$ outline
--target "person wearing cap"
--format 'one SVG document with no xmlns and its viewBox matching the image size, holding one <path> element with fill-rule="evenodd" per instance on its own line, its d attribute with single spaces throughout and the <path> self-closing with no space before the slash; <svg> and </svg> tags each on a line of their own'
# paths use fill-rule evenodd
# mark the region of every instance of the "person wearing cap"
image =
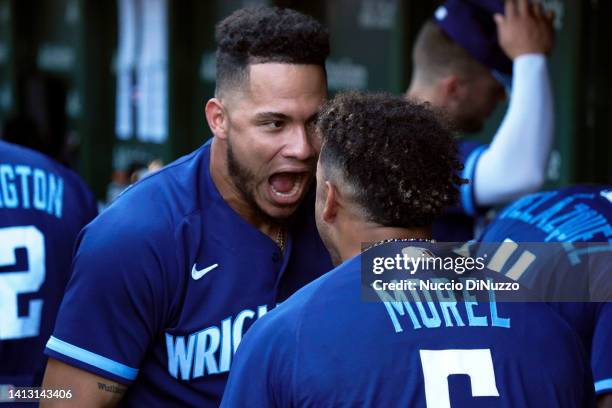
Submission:
<svg viewBox="0 0 612 408">
<path fill-rule="evenodd" d="M 532 4 L 527 0 L 507 1 L 504 6 L 503 0 L 448 0 L 421 29 L 413 51 L 414 70 L 407 98 L 428 102 L 435 107 L 442 109 L 455 129 L 462 132 L 479 132 L 498 103 L 504 100 L 508 90 L 510 95 L 509 106 L 501 125 L 488 146 L 471 141 L 461 141 L 459 148 L 464 167 L 461 176 L 471 182 L 461 187 L 460 206 L 449 210 L 434 223 L 433 237 L 445 241 L 462 241 L 474 238 L 487 207 L 504 203 L 539 189 L 545 181 L 547 161 L 553 141 L 554 125 L 553 102 L 545 55 L 553 48 L 552 14 L 545 12 L 540 4 Z"/>
</svg>

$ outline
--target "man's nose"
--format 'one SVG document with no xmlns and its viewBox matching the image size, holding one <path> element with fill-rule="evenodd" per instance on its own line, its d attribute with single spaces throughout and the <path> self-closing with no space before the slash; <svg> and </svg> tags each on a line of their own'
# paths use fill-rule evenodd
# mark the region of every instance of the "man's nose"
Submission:
<svg viewBox="0 0 612 408">
<path fill-rule="evenodd" d="M 311 137 L 304 124 L 291 129 L 287 136 L 287 141 L 283 153 L 287 157 L 293 158 L 302 161 L 308 160 L 314 157 L 316 153 Z"/>
</svg>

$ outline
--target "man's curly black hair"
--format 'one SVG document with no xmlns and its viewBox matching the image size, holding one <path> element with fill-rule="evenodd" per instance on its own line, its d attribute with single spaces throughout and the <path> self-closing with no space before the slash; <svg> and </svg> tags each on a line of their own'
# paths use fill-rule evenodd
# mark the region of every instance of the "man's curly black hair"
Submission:
<svg viewBox="0 0 612 408">
<path fill-rule="evenodd" d="M 241 83 L 248 78 L 248 65 L 254 63 L 263 63 L 272 62 L 294 64 L 310 64 L 319 65 L 325 69 L 325 60 L 330 53 L 329 33 L 321 24 L 314 19 L 291 9 L 283 9 L 276 7 L 260 7 L 239 9 L 216 25 L 217 57 L 217 92 L 229 86 Z"/>
<path fill-rule="evenodd" d="M 396 96 L 381 93 L 373 94 L 352 92 L 338 95 L 323 107 L 318 117 L 316 127 L 323 142 L 320 158 L 320 163 L 326 176 L 339 183 L 363 210 L 367 220 L 384 226 L 410 228 L 428 226 L 447 207 L 457 203 L 459 185 L 466 181 L 458 176 L 462 166 L 457 157 L 457 147 L 452 133 L 436 113 L 426 105 L 412 102 Z"/>
</svg>

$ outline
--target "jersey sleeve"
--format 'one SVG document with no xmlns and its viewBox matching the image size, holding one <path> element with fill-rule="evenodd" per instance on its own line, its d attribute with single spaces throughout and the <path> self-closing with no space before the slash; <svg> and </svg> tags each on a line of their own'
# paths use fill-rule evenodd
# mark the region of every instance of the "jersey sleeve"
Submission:
<svg viewBox="0 0 612 408">
<path fill-rule="evenodd" d="M 226 408 L 251 406 L 266 407 L 278 407 L 293 406 L 292 399 L 296 352 L 296 319 L 290 319 L 288 311 L 285 305 L 280 305 L 274 310 L 257 321 L 248 331 L 240 344 L 233 361 L 228 382 L 225 389 L 221 406 Z"/>
<path fill-rule="evenodd" d="M 486 150 L 489 145 L 484 145 L 474 141 L 466 141 L 464 140 L 459 142 L 459 156 L 464 167 L 461 173 L 461 177 L 468 180 L 468 183 L 460 186 L 460 210 L 467 215 L 472 216 L 476 215 L 478 212 L 478 207 L 476 203 L 475 196 L 474 182 L 476 165 L 481 156 Z"/>
<path fill-rule="evenodd" d="M 73 264 L 73 272 L 61 305 L 53 334 L 47 342 L 45 354 L 58 360 L 104 377 L 126 384 L 135 379 L 143 357 L 153 339 L 165 325 L 170 313 L 171 294 L 176 295 L 176 282 L 169 278 L 178 275 L 176 268 L 175 245 L 171 227 L 163 225 L 158 220 L 162 217 L 152 218 L 120 205 L 108 209 L 82 231 L 79 237 Z"/>
<path fill-rule="evenodd" d="M 513 68 L 513 87 L 507 111 L 487 150 L 480 159 L 476 169 L 476 201 L 482 205 L 490 206 L 504 203 L 538 190 L 545 182 L 548 157 L 551 149 L 554 135 L 554 106 L 545 54 L 524 54 L 514 59 Z"/>
<path fill-rule="evenodd" d="M 599 395 L 607 393 L 612 393 L 612 349 L 610 346 L 612 343 L 612 303 L 604 303 L 601 308 L 597 317 L 592 345 L 591 362 L 592 367 L 596 393 Z"/>
</svg>

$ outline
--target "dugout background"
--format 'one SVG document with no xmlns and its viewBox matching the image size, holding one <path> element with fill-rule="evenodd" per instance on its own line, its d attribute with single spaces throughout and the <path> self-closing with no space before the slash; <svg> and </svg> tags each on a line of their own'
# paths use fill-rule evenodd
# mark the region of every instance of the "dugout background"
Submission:
<svg viewBox="0 0 612 408">
<path fill-rule="evenodd" d="M 330 90 L 355 89 L 383 90 L 402 94 L 408 86 L 411 73 L 410 55 L 413 42 L 420 26 L 441 2 L 432 0 L 316 0 L 307 1 L 165 0 L 167 55 L 167 97 L 163 106 L 167 119 L 167 137 L 163 143 L 140 140 L 135 133 L 119 139 L 116 133 L 118 50 L 118 2 L 86 0 L 0 0 L 0 125 L 16 115 L 34 119 L 49 144 L 67 141 L 66 160 L 82 174 L 99 199 L 103 199 L 113 171 L 122 170 L 133 160 L 145 161 L 158 157 L 167 163 L 197 147 L 210 136 L 203 114 L 204 104 L 214 91 L 214 24 L 237 8 L 252 4 L 272 4 L 294 8 L 314 16 L 330 28 L 332 39 L 332 54 L 327 66 Z M 556 141 L 549 169 L 549 186 L 579 182 L 612 183 L 612 27 L 606 20 L 612 13 L 612 2 L 604 0 L 540 0 L 546 7 L 555 10 L 557 43 L 549 64 L 555 97 Z M 504 105 L 482 133 L 468 136 L 489 141 L 502 116 Z M 131 97 L 132 109 L 138 109 L 139 95 Z"/>
</svg>

